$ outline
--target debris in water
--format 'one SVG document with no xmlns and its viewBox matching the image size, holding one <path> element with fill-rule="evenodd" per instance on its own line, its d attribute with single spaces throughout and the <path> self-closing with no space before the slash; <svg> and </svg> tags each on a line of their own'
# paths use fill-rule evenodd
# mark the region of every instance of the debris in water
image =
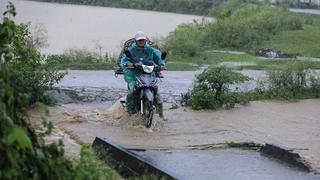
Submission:
<svg viewBox="0 0 320 180">
<path fill-rule="evenodd" d="M 62 113 L 64 114 L 63 115 L 67 116 L 71 116 L 73 115 L 66 111 Z"/>
<path fill-rule="evenodd" d="M 83 114 L 78 112 L 79 113 L 76 113 L 73 117 L 73 119 L 69 122 L 77 123 L 81 123 L 87 121 L 87 119 L 86 115 Z"/>
</svg>

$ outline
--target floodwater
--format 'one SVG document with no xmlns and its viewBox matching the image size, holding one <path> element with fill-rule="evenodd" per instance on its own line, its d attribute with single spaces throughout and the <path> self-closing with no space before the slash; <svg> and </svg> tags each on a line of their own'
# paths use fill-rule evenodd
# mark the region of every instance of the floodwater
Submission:
<svg viewBox="0 0 320 180">
<path fill-rule="evenodd" d="M 201 179 L 202 180 L 209 180 L 213 179 L 218 180 L 228 180 L 235 179 L 239 180 L 258 179 L 262 179 L 271 180 L 275 179 L 288 180 L 315 180 L 320 178 L 319 176 L 313 175 L 299 170 L 293 167 L 266 156 L 262 155 L 258 152 L 252 151 L 248 151 L 237 149 L 218 149 L 214 150 L 185 150 L 163 151 L 158 151 L 154 150 L 148 151 L 135 151 L 135 153 L 141 156 L 157 166 L 163 167 L 171 172 L 172 171 L 182 179 L 195 180 Z"/>
<path fill-rule="evenodd" d="M 50 108 L 50 117 L 54 123 L 67 132 L 77 141 L 83 143 L 92 143 L 96 136 L 107 137 L 127 148 L 133 148 L 154 149 L 163 148 L 171 150 L 184 149 L 190 145 L 196 145 L 218 143 L 229 141 L 243 142 L 270 143 L 286 147 L 298 153 L 309 162 L 315 171 L 320 171 L 320 118 L 320 101 L 316 99 L 296 102 L 280 102 L 274 101 L 252 102 L 244 106 L 237 106 L 233 109 L 229 110 L 203 111 L 195 111 L 184 107 L 174 108 L 170 103 L 174 102 L 176 96 L 172 95 L 186 92 L 188 88 L 192 86 L 192 80 L 197 72 L 164 72 L 164 78 L 160 87 L 161 93 L 169 104 L 165 105 L 164 111 L 169 121 L 163 121 L 155 115 L 153 128 L 149 129 L 144 128 L 141 120 L 130 117 L 126 114 L 120 104 L 113 105 L 118 98 L 126 92 L 126 87 L 122 75 L 117 79 L 113 76 L 112 71 L 69 71 L 68 75 L 56 86 L 60 88 L 79 89 L 81 102 L 64 104 Z M 246 75 L 256 78 L 264 78 L 265 72 L 261 71 L 241 71 Z M 91 94 L 96 94 L 101 98 L 91 97 L 85 97 Z M 249 88 L 253 85 L 242 85 Z M 88 98 L 93 100 L 83 102 Z M 105 99 L 102 93 L 106 94 Z M 103 103 L 99 101 L 103 99 Z"/>
<path fill-rule="evenodd" d="M 292 103 L 284 102 L 253 102 L 246 106 L 241 106 L 231 110 L 207 111 L 194 111 L 188 108 L 181 107 L 177 109 L 170 109 L 171 104 L 165 104 L 164 111 L 169 120 L 164 122 L 155 115 L 152 129 L 146 129 L 142 121 L 136 116 L 128 116 L 119 104 L 103 103 L 65 104 L 49 108 L 50 112 L 50 119 L 61 129 L 77 143 L 92 143 L 96 136 L 105 137 L 128 149 L 141 149 L 147 151 L 134 151 L 138 154 L 158 165 L 178 174 L 187 179 L 233 179 L 232 177 L 239 179 L 319 179 L 319 175 L 308 173 L 266 157 L 255 151 L 245 151 L 234 149 L 191 150 L 190 147 L 222 143 L 229 141 L 242 142 L 270 143 L 289 148 L 294 152 L 298 153 L 311 164 L 315 171 L 320 171 L 319 137 L 320 127 L 319 116 L 320 100 L 306 100 Z M 69 147 L 75 153 L 75 148 Z"/>
<path fill-rule="evenodd" d="M 318 9 L 303 9 L 293 8 L 288 9 L 292 12 L 302 13 L 313 14 L 320 15 L 320 10 Z"/>
<path fill-rule="evenodd" d="M 78 92 L 76 93 L 84 98 L 81 99 L 89 99 L 85 102 L 93 101 L 95 99 L 109 100 L 114 101 L 125 95 L 127 87 L 125 82 L 122 76 L 115 77 L 113 71 L 94 71 L 72 70 L 68 70 L 68 74 L 57 84 L 55 86 L 61 89 L 68 90 L 72 90 Z M 173 103 L 177 101 L 181 98 L 181 94 L 185 93 L 191 88 L 196 75 L 202 71 L 183 71 L 179 72 L 173 71 L 164 71 L 163 74 L 164 78 L 160 79 L 159 82 L 160 92 L 165 102 Z M 249 71 L 242 71 L 240 72 L 252 78 L 250 81 L 236 85 L 229 88 L 236 89 L 239 91 L 247 91 L 256 88 L 259 84 L 256 82 L 264 80 L 266 75 L 265 71 L 247 70 Z"/>
<path fill-rule="evenodd" d="M 168 34 L 169 32 L 174 30 L 178 24 L 191 22 L 194 20 L 200 20 L 204 17 L 199 16 L 178 14 L 138 10 L 123 9 L 119 8 L 96 7 L 92 6 L 76 5 L 48 3 L 17 0 L 10 0 L 16 7 L 17 15 L 15 18 L 17 22 L 26 22 L 30 21 L 34 25 L 39 24 L 43 24 L 47 30 L 49 47 L 41 50 L 45 53 L 60 53 L 69 48 L 87 48 L 91 50 L 95 50 L 100 53 L 100 49 L 103 53 L 107 52 L 112 54 L 118 52 L 122 43 L 126 40 L 133 37 L 134 33 L 139 30 L 143 30 L 147 35 L 153 39 L 157 39 Z M 3 13 L 8 0 L 0 0 L 0 11 Z"/>
</svg>

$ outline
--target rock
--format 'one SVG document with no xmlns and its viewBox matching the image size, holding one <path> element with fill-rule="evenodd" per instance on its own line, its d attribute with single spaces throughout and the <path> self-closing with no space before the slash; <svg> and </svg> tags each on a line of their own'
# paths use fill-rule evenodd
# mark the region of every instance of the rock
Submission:
<svg viewBox="0 0 320 180">
<path fill-rule="evenodd" d="M 260 56 L 268 58 L 295 58 L 299 55 L 296 53 L 288 53 L 277 50 L 265 48 L 264 49 L 260 49 L 256 51 L 256 55 L 259 56 Z"/>
</svg>

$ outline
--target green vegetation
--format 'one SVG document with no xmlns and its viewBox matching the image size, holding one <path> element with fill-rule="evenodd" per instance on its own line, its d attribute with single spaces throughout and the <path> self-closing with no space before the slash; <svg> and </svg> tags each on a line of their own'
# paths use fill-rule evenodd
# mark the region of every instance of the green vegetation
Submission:
<svg viewBox="0 0 320 180">
<path fill-rule="evenodd" d="M 211 67 L 196 76 L 196 80 L 193 89 L 184 96 L 182 104 L 190 106 L 194 109 L 216 109 L 221 107 L 232 108 L 237 103 L 245 104 L 247 102 L 246 99 L 241 98 L 241 96 L 237 96 L 238 93 L 230 92 L 229 85 L 230 85 L 247 81 L 249 78 L 239 73 L 233 71 L 224 67 Z"/>
<path fill-rule="evenodd" d="M 299 63 L 291 63 L 281 68 L 274 69 L 267 72 L 268 79 L 264 87 L 257 89 L 257 91 L 262 92 L 262 96 L 265 98 L 278 99 L 295 99 L 316 98 L 320 97 L 319 91 L 320 77 L 316 74 L 312 74 L 309 69 L 307 65 Z"/>
<path fill-rule="evenodd" d="M 3 15 L 3 19 L 0 23 L 0 123 L 0 179 L 112 179 L 114 173 L 111 168 L 94 160 L 94 156 L 89 147 L 85 145 L 82 149 L 80 162 L 76 163 L 67 158 L 64 154 L 62 142 L 46 145 L 44 141 L 44 137 L 50 134 L 53 128 L 52 124 L 43 117 L 44 132 L 36 133 L 29 123 L 27 115 L 27 109 L 36 104 L 41 107 L 48 113 L 48 111 L 42 103 L 48 101 L 44 95 L 44 91 L 52 86 L 52 83 L 59 81 L 64 76 L 47 63 L 46 59 L 33 46 L 32 39 L 27 25 L 17 25 L 10 18 L 15 15 L 15 9 L 12 3 L 8 3 L 7 10 Z"/>
<path fill-rule="evenodd" d="M 224 67 L 210 67 L 196 77 L 195 84 L 192 90 L 182 96 L 181 105 L 191 106 L 194 110 L 205 109 L 215 109 L 223 107 L 228 108 L 233 108 L 237 104 L 245 104 L 253 100 L 274 99 L 289 100 L 293 100 L 311 98 L 320 98 L 320 79 L 318 74 L 311 72 L 308 64 L 305 64 L 298 61 L 283 64 L 285 65 L 276 66 L 267 71 L 267 77 L 265 81 L 261 81 L 256 89 L 251 91 L 237 92 L 231 92 L 228 88 L 229 85 L 241 83 L 248 80 L 249 78 Z"/>
<path fill-rule="evenodd" d="M 179 62 L 168 62 L 166 65 L 167 70 L 172 71 L 193 71 L 198 69 L 200 67 L 196 64 L 189 63 Z"/>
<path fill-rule="evenodd" d="M 103 6 L 108 7 L 125 8 L 138 9 L 158 11 L 171 12 L 179 13 L 194 14 L 203 15 L 207 15 L 211 8 L 216 6 L 220 4 L 224 0 L 159 0 L 103 0 L 93 0 L 95 1 L 87 0 L 37 0 L 35 1 L 52 2 L 62 3 L 77 4 L 86 5 Z"/>
<path fill-rule="evenodd" d="M 50 64 L 58 69 L 71 69 L 90 70 L 112 70 L 115 64 L 115 58 L 104 57 L 97 53 L 88 51 L 83 49 L 69 49 L 69 50 L 62 54 L 58 55 L 48 55 L 47 60 Z"/>
<path fill-rule="evenodd" d="M 297 17 L 290 14 L 286 9 L 275 7 L 268 6 L 264 5 L 248 4 L 232 12 L 230 16 L 228 16 L 218 19 L 217 23 L 209 23 L 206 32 L 203 38 L 206 39 L 205 43 L 212 47 L 222 48 L 245 49 L 249 49 L 254 48 L 265 40 L 269 39 L 271 36 L 283 31 L 293 30 L 297 30 L 302 29 L 302 22 Z"/>
<path fill-rule="evenodd" d="M 269 69 L 279 65 L 285 65 L 294 59 L 271 60 L 271 61 L 255 57 L 253 55 L 256 49 L 265 48 L 271 48 L 289 53 L 297 53 L 301 56 L 312 57 L 320 57 L 320 50 L 318 44 L 320 37 L 320 16 L 314 15 L 290 13 L 286 7 L 276 7 L 264 2 L 236 0 L 231 0 L 223 2 L 217 7 L 211 10 L 210 14 L 218 18 L 215 22 L 207 22 L 203 21 L 180 25 L 164 39 L 163 48 L 170 53 L 169 60 L 180 63 L 185 62 L 197 64 L 199 65 L 204 64 L 215 65 L 222 62 L 251 62 L 256 64 L 250 65 L 241 65 L 236 69 L 256 69 L 260 70 L 265 69 Z M 313 66 L 312 69 L 318 69 L 320 63 L 316 62 L 308 62 L 309 58 L 300 58 L 306 61 L 301 61 L 301 63 L 306 63 Z M 231 51 L 245 51 L 250 54 L 235 54 L 219 52 L 218 50 Z"/>
<path fill-rule="evenodd" d="M 293 64 L 291 63 L 302 65 L 300 66 L 304 66 L 309 69 L 320 69 L 320 61 L 301 60 L 291 59 L 271 59 L 269 60 L 263 60 L 257 61 L 255 65 L 242 65 L 234 67 L 233 68 L 233 69 L 238 70 L 245 70 L 243 69 L 250 70 L 272 70 L 272 69 L 276 70 L 283 69 L 287 66 Z"/>
<path fill-rule="evenodd" d="M 215 22 L 194 22 L 190 24 L 184 24 L 179 26 L 172 32 L 169 35 L 165 40 L 164 49 L 168 49 L 171 54 L 178 55 L 184 54 L 192 57 L 197 55 L 202 50 L 215 48 L 224 49 L 250 50 L 259 46 L 263 41 L 268 40 L 273 36 L 285 31 L 301 30 L 303 27 L 302 20 L 285 9 L 280 7 L 274 7 L 263 4 L 241 4 L 239 8 L 240 0 L 231 0 L 222 5 L 213 13 L 218 14 L 218 20 Z"/>
<path fill-rule="evenodd" d="M 171 55 L 169 58 L 169 62 L 173 61 L 179 63 L 186 63 L 186 62 L 199 65 L 203 64 L 216 65 L 222 62 L 257 62 L 261 60 L 259 58 L 249 54 L 244 53 L 242 54 L 232 54 L 228 52 L 212 51 L 205 51 L 200 53 L 199 54 L 198 56 L 192 57 L 185 55 Z"/>
<path fill-rule="evenodd" d="M 319 44 L 320 38 L 320 26 L 318 25 L 305 25 L 303 29 L 302 30 L 292 31 L 285 31 L 273 36 L 268 40 L 263 42 L 262 43 L 262 44 L 258 46 L 262 48 L 265 47 L 271 48 L 275 49 L 290 53 L 296 53 L 309 57 L 320 57 L 320 48 Z"/>
</svg>

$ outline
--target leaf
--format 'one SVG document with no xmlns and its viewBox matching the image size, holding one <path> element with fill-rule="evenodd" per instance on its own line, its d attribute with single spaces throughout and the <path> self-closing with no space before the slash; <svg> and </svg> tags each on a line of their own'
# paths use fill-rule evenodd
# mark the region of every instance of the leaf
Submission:
<svg viewBox="0 0 320 180">
<path fill-rule="evenodd" d="M 7 138 L 8 145 L 11 145 L 16 142 L 21 147 L 19 148 L 26 149 L 32 149 L 32 145 L 31 141 L 28 136 L 25 130 L 21 128 L 14 126 Z"/>
</svg>

